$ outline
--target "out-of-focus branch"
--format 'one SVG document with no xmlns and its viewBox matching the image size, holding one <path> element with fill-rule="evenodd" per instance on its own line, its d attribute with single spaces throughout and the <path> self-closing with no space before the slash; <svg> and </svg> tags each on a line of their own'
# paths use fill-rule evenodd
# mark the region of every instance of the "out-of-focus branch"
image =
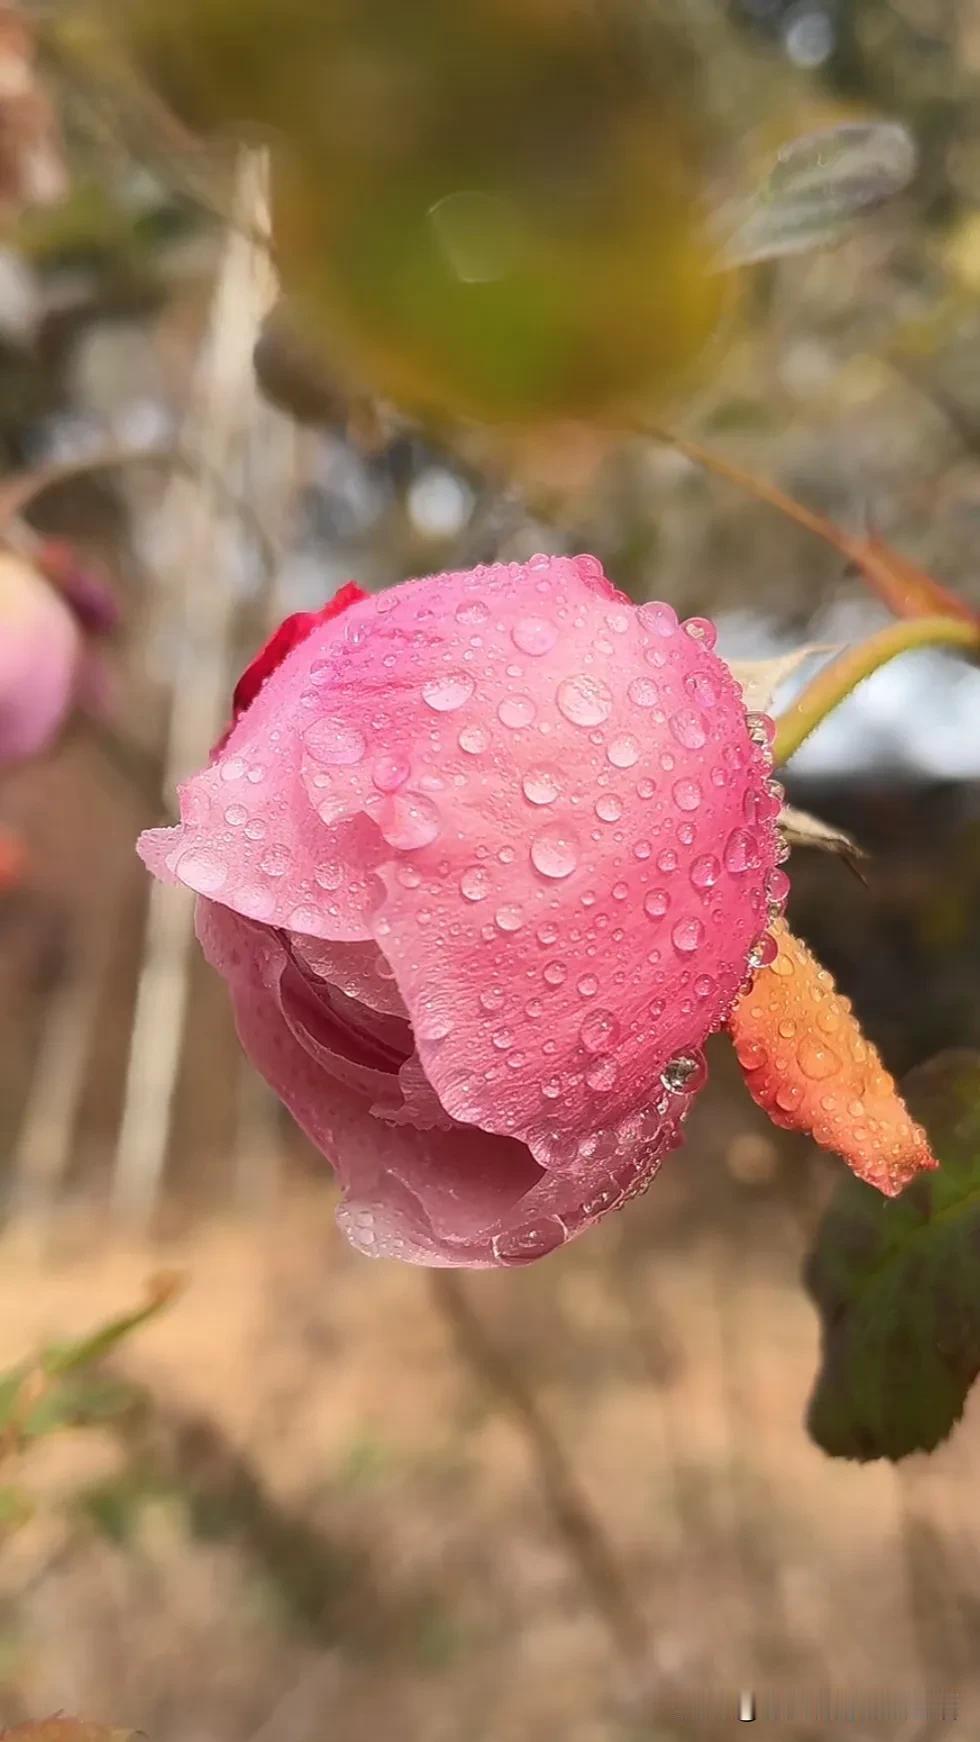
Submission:
<svg viewBox="0 0 980 1742">
<path fill-rule="evenodd" d="M 476 1376 L 516 1420 L 528 1444 L 548 1507 L 560 1534 L 619 1653 L 634 1667 L 641 1661 L 647 1645 L 645 1626 L 623 1571 L 601 1523 L 578 1484 L 559 1439 L 522 1375 L 491 1340 L 459 1275 L 449 1270 L 432 1270 L 429 1277 L 434 1305 L 449 1327 L 460 1354 Z"/>
</svg>

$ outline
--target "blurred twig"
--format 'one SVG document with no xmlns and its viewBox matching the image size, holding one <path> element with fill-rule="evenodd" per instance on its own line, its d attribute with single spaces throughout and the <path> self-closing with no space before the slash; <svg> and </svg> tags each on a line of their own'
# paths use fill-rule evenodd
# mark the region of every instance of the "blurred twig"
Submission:
<svg viewBox="0 0 980 1742">
<path fill-rule="evenodd" d="M 600 1521 L 578 1483 L 560 1441 L 519 1371 L 490 1339 L 461 1278 L 453 1271 L 436 1269 L 428 1273 L 433 1300 L 466 1364 L 516 1420 L 528 1445 L 553 1520 L 619 1653 L 634 1667 L 642 1660 L 648 1645 L 645 1626 L 626 1577 Z"/>
</svg>

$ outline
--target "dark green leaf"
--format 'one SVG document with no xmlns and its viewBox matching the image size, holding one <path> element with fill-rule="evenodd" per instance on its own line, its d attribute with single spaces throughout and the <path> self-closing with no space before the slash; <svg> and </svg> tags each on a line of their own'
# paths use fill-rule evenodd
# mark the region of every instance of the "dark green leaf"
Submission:
<svg viewBox="0 0 980 1742">
<path fill-rule="evenodd" d="M 980 1053 L 960 1051 L 943 1054 L 911 1074 L 904 1088 L 912 1110 L 927 1128 L 941 1167 L 920 1177 L 892 1201 L 851 1176 L 844 1176 L 819 1230 L 806 1270 L 806 1283 L 822 1318 L 822 1362 L 808 1411 L 808 1427 L 817 1444 L 832 1455 L 866 1460 L 932 1450 L 949 1432 L 980 1369 Z"/>
</svg>

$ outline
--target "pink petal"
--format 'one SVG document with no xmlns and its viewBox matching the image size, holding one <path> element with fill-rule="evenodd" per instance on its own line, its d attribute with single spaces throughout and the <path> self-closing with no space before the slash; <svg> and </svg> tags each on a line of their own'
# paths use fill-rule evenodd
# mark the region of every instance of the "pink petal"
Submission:
<svg viewBox="0 0 980 1742">
<path fill-rule="evenodd" d="M 227 979 L 243 1048 L 313 1142 L 333 1165 L 345 1190 L 337 1218 L 350 1242 L 364 1253 L 430 1265 L 483 1267 L 530 1262 L 577 1235 L 649 1182 L 659 1158 L 652 1149 L 611 1173 L 600 1166 L 562 1175 L 544 1173 L 521 1143 L 465 1128 L 426 1130 L 375 1116 L 369 1096 L 381 1075 L 324 1047 L 279 993 L 289 955 L 280 937 L 204 899 L 198 903 L 198 931 L 209 959 Z M 677 1123 L 661 1128 L 662 1153 L 676 1137 Z"/>
<path fill-rule="evenodd" d="M 56 736 L 74 699 L 82 654 L 82 638 L 67 605 L 25 561 L 4 553 L 0 557 L 0 764 L 32 756 L 44 750 Z"/>
<path fill-rule="evenodd" d="M 352 866 L 383 883 L 385 896 L 368 918 L 411 1015 L 424 1072 L 453 1118 L 523 1140 L 549 1168 L 627 1160 L 637 1140 L 636 1117 L 649 1117 L 655 1134 L 672 1103 L 660 1079 L 675 1058 L 698 1079 L 698 1047 L 727 1015 L 766 917 L 766 883 L 776 861 L 775 802 L 765 790 L 769 754 L 750 734 L 736 685 L 701 624 L 686 633 L 668 606 L 634 607 L 610 588 L 593 559 L 542 559 L 406 584 L 347 613 L 345 634 L 324 645 L 316 676 L 322 705 L 292 731 L 303 738 L 301 780 L 329 835 L 367 816 L 377 831 Z"/>
<path fill-rule="evenodd" d="M 315 629 L 270 675 L 209 766 L 183 783 L 180 790 L 181 823 L 175 828 L 146 831 L 137 846 L 148 868 L 164 881 L 176 881 L 251 918 L 318 938 L 361 941 L 371 938 L 370 913 L 383 894 L 373 869 L 388 853 L 367 817 L 354 815 L 327 828 L 311 805 L 301 777 L 303 723 L 323 713 L 322 667 L 327 650 L 335 643 L 344 652 L 346 625 L 374 603 L 370 601 Z"/>
</svg>

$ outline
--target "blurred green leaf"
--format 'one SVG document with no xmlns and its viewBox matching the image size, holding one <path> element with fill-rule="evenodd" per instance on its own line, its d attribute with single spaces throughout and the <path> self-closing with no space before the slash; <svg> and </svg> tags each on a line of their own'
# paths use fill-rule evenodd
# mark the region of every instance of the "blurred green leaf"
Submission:
<svg viewBox="0 0 980 1742">
<path fill-rule="evenodd" d="M 938 1446 L 960 1415 L 980 1365 L 980 1053 L 964 1050 L 943 1054 L 911 1073 L 904 1088 L 912 1113 L 925 1124 L 941 1164 L 937 1172 L 922 1175 L 900 1196 L 890 1201 L 852 1176 L 845 1176 L 822 1223 L 806 1268 L 806 1283 L 822 1318 L 822 1361 L 808 1411 L 808 1428 L 816 1443 L 830 1455 L 866 1460 L 883 1457 L 893 1460 Z"/>
<path fill-rule="evenodd" d="M 133 1311 L 110 1321 L 95 1332 L 77 1340 L 49 1345 L 41 1355 L 42 1368 L 48 1375 L 57 1376 L 82 1368 L 104 1357 L 135 1330 L 154 1317 L 169 1304 L 181 1287 L 180 1277 L 173 1273 L 164 1273 L 149 1282 L 147 1303 Z"/>
<path fill-rule="evenodd" d="M 915 144 L 905 127 L 893 122 L 848 123 L 810 134 L 788 144 L 779 152 L 769 177 L 742 216 L 728 244 L 727 255 L 731 264 L 745 264 L 835 242 L 855 220 L 900 192 L 912 178 L 916 161 Z"/>
</svg>

